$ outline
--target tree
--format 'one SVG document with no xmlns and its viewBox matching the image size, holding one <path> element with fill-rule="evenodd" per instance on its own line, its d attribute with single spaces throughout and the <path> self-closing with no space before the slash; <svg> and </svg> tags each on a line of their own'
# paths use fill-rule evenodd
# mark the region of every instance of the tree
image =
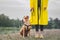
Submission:
<svg viewBox="0 0 60 40">
<path fill-rule="evenodd" d="M 9 21 L 10 21 L 9 17 L 4 15 L 5 14 L 1 14 L 0 17 L 0 26 L 9 26 Z"/>
<path fill-rule="evenodd" d="M 3 14 L 1 14 L 0 17 L 0 27 L 18 27 L 22 25 L 22 21 L 17 18 L 15 21 L 15 19 L 11 19 L 7 16 Z"/>
<path fill-rule="evenodd" d="M 54 19 L 55 24 L 55 28 L 60 28 L 60 21 L 57 17 L 56 19 Z"/>
</svg>

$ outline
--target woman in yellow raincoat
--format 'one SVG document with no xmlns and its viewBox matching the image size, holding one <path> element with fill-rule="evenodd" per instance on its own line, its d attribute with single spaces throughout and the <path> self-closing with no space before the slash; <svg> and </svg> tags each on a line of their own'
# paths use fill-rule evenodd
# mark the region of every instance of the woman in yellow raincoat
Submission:
<svg viewBox="0 0 60 40">
<path fill-rule="evenodd" d="M 39 37 L 37 36 L 39 32 L 38 33 L 39 29 L 39 25 L 41 30 L 39 31 L 41 31 L 40 36 L 41 37 L 43 38 L 43 36 L 41 36 L 43 30 L 43 26 L 46 25 L 48 25 L 48 13 L 47 9 L 48 5 L 48 0 L 30 0 L 30 11 L 31 13 L 30 17 L 30 21 L 31 25 L 35 25 L 36 27 L 36 36 L 34 37 Z"/>
</svg>

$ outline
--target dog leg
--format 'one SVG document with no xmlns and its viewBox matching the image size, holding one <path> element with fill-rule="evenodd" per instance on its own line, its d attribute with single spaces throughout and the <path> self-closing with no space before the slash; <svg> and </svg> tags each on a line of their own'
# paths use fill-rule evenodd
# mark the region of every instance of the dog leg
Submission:
<svg viewBox="0 0 60 40">
<path fill-rule="evenodd" d="M 24 33 L 25 35 L 24 31 L 25 32 L 23 28 L 23 39 L 24 37 Z"/>
<path fill-rule="evenodd" d="M 30 31 L 29 30 L 28 37 L 31 37 Z"/>
</svg>

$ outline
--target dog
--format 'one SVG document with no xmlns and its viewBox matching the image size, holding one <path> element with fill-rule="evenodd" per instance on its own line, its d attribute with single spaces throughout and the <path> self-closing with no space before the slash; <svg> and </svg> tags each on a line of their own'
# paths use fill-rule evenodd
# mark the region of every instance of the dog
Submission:
<svg viewBox="0 0 60 40">
<path fill-rule="evenodd" d="M 24 24 L 23 25 L 21 29 L 20 30 L 20 35 L 24 37 L 22 38 L 29 36 L 30 36 L 31 25 L 30 24 L 29 20 L 29 16 L 24 16 L 23 21 Z"/>
</svg>

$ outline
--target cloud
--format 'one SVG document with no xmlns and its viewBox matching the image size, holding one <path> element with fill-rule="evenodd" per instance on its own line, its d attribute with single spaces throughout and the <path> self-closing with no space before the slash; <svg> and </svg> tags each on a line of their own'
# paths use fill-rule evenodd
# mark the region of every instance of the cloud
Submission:
<svg viewBox="0 0 60 40">
<path fill-rule="evenodd" d="M 49 17 L 52 17 L 54 19 L 55 18 L 59 18 L 60 20 L 59 16 L 60 18 L 59 14 L 60 16 L 60 10 L 59 12 L 60 8 L 60 0 L 49 0 L 49 7 L 48 5 L 49 13 Z"/>
<path fill-rule="evenodd" d="M 29 1 L 23 0 L 0 0 L 0 14 L 5 13 L 3 14 L 10 16 L 8 17 L 16 19 L 17 18 L 22 19 L 23 16 L 27 14 L 28 16 L 29 14 Z"/>
<path fill-rule="evenodd" d="M 0 0 L 0 14 L 2 14 L 3 13 L 11 18 L 17 19 L 16 18 L 22 19 L 24 15 L 29 15 L 30 13 L 29 9 L 30 10 L 29 6 L 30 6 L 29 2 L 30 4 L 30 0 Z M 48 5 L 49 17 L 56 18 L 57 16 L 60 20 L 59 16 L 60 18 L 59 14 L 60 16 L 60 0 L 49 0 L 48 4 L 49 3 Z"/>
</svg>

